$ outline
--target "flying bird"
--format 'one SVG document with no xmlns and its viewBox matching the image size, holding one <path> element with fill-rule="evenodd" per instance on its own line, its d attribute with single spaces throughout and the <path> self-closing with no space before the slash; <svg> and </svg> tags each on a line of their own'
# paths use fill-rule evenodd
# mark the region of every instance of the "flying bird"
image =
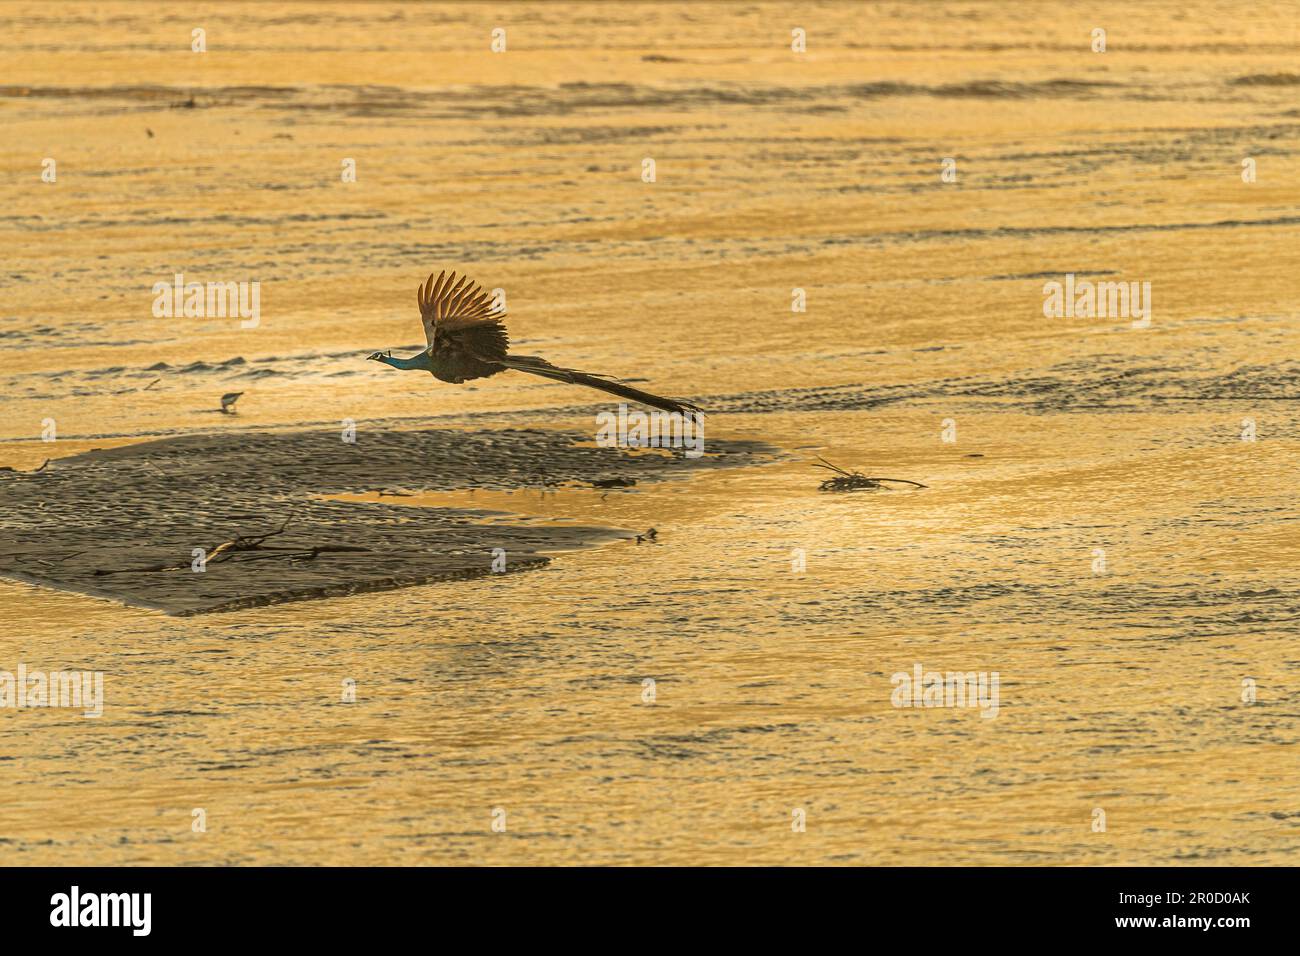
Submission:
<svg viewBox="0 0 1300 956">
<path fill-rule="evenodd" d="M 373 352 L 368 358 L 402 370 L 425 370 L 442 381 L 458 384 L 510 370 L 525 372 L 555 381 L 585 386 L 671 412 L 683 414 L 700 413 L 700 408 L 691 402 L 662 397 L 628 386 L 609 376 L 556 366 L 541 357 L 508 354 L 509 343 L 504 310 L 493 308 L 490 295 L 464 275 L 458 280 L 454 271 L 448 278 L 444 270 L 417 288 L 417 298 L 428 347 L 410 358 L 393 357 L 390 350 Z"/>
</svg>

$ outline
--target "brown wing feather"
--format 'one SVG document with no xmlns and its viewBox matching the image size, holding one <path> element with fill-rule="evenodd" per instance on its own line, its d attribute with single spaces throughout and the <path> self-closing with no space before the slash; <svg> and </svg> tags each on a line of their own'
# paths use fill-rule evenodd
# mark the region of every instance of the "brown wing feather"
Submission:
<svg viewBox="0 0 1300 956">
<path fill-rule="evenodd" d="M 454 271 L 449 277 L 444 270 L 435 277 L 432 273 L 417 289 L 417 298 L 429 350 L 441 349 L 458 340 L 466 346 L 466 350 L 483 360 L 490 361 L 505 355 L 508 349 L 508 338 L 503 322 L 505 311 L 492 309 L 492 296 L 466 276 L 457 277 Z"/>
<path fill-rule="evenodd" d="M 436 277 L 432 274 L 417 289 L 417 299 L 435 376 L 445 381 L 460 382 L 495 374 L 505 369 L 498 363 L 507 356 L 509 345 L 508 333 L 503 323 L 505 311 L 492 309 L 492 295 L 466 277 L 442 271 Z"/>
</svg>

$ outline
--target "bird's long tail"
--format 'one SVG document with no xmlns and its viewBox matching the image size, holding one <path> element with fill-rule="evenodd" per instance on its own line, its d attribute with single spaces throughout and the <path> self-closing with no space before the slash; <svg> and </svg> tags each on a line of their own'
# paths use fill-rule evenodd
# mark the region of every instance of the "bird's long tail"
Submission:
<svg viewBox="0 0 1300 956">
<path fill-rule="evenodd" d="M 503 367 L 530 373 L 552 380 L 589 387 L 667 411 L 681 414 L 702 413 L 701 409 L 691 402 L 662 397 L 623 384 L 609 377 L 556 366 L 539 357 L 509 355 L 498 361 Z"/>
</svg>

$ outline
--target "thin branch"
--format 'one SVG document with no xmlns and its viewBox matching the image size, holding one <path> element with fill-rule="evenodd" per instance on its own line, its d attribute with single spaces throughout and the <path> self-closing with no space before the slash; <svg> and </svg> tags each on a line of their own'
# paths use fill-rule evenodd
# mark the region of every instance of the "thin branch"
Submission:
<svg viewBox="0 0 1300 956">
<path fill-rule="evenodd" d="M 267 540 L 284 532 L 295 515 L 292 511 L 279 528 L 262 534 L 254 535 L 238 535 L 233 539 L 222 542 L 206 553 L 204 564 L 220 563 L 249 552 L 261 552 L 247 560 L 267 558 L 300 558 L 311 561 L 322 553 L 366 552 L 371 549 L 358 546 L 339 545 L 287 546 L 264 545 Z M 95 569 L 95 576 L 124 573 L 147 573 L 184 570 L 193 564 L 174 564 L 118 569 Z"/>
<path fill-rule="evenodd" d="M 821 464 L 813 464 L 813 467 L 823 468 L 835 472 L 837 477 L 824 480 L 819 486 L 820 491 L 848 491 L 864 489 L 879 489 L 884 482 L 905 483 L 921 489 L 929 487 L 917 482 L 907 479 L 867 476 L 857 472 L 851 472 L 833 464 L 816 455 Z"/>
<path fill-rule="evenodd" d="M 0 467 L 0 472 L 11 472 L 17 474 L 34 474 L 42 472 L 48 465 L 52 459 L 47 458 L 39 467 L 28 471 L 24 471 L 8 466 Z"/>
</svg>

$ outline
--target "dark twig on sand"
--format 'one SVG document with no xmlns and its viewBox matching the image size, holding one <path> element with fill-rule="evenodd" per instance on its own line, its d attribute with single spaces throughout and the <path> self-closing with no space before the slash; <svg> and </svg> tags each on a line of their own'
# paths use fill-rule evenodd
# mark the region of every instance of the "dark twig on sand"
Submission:
<svg viewBox="0 0 1300 956">
<path fill-rule="evenodd" d="M 83 549 L 66 554 L 54 561 L 49 561 L 37 559 L 36 563 L 49 567 L 53 567 L 61 563 L 86 552 L 89 549 Z"/>
<path fill-rule="evenodd" d="M 42 472 L 52 460 L 47 458 L 40 466 L 29 471 L 22 471 L 9 466 L 0 467 L 0 472 L 12 472 L 16 474 L 34 474 Z"/>
<path fill-rule="evenodd" d="M 312 560 L 322 553 L 365 552 L 371 550 L 365 547 L 342 545 L 288 546 L 266 545 L 267 540 L 284 532 L 294 516 L 292 512 L 278 529 L 258 535 L 237 535 L 234 539 L 220 543 L 205 555 L 204 565 L 233 559 L 237 555 L 249 552 L 262 552 L 247 559 L 254 560 L 269 558 L 282 558 Z M 98 569 L 93 573 L 97 576 L 125 573 L 147 573 L 190 569 L 191 564 L 177 564 L 118 569 Z"/>
<path fill-rule="evenodd" d="M 268 558 L 283 558 L 309 560 L 315 559 L 318 555 L 326 553 L 345 553 L 368 552 L 372 549 L 359 546 L 335 545 L 318 545 L 306 549 L 287 547 L 250 548 L 245 550 L 259 551 L 263 553 L 246 557 L 247 561 L 258 560 Z"/>
<path fill-rule="evenodd" d="M 836 473 L 836 477 L 824 480 L 819 486 L 820 491 L 839 492 L 887 487 L 887 483 L 895 482 L 911 485 L 921 489 L 929 487 L 920 483 L 906 479 L 879 477 L 869 477 L 857 472 L 850 472 L 830 463 L 817 455 L 820 464 L 814 464 L 813 467 L 825 468 Z"/>
</svg>

